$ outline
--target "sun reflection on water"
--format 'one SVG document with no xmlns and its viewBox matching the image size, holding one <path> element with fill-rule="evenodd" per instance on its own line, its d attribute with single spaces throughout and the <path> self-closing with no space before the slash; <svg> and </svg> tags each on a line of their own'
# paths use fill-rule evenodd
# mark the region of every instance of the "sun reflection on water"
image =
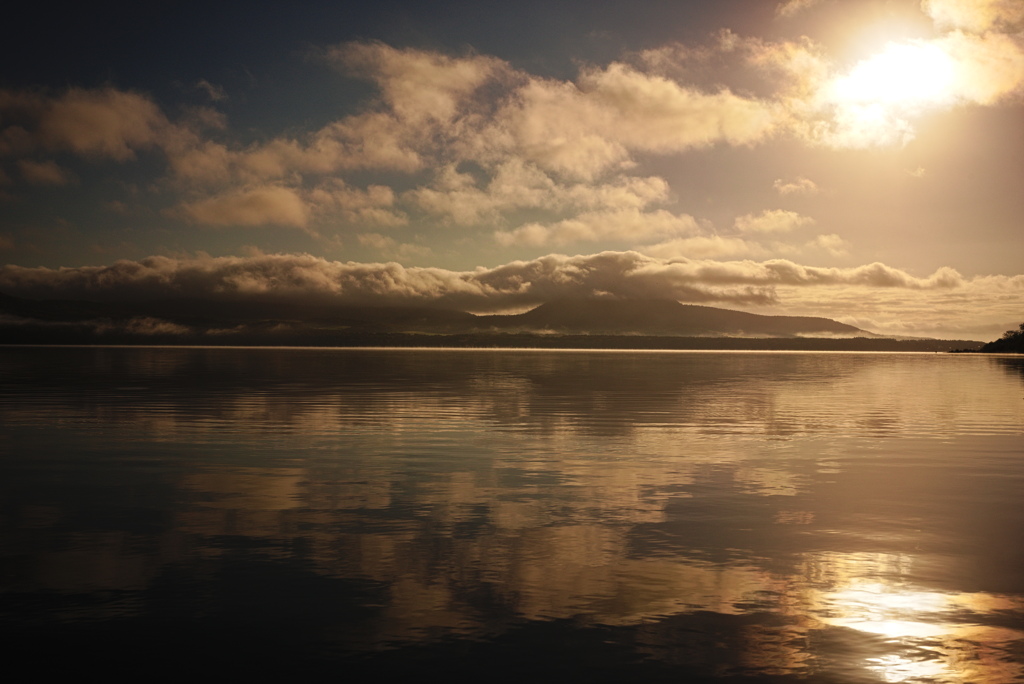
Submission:
<svg viewBox="0 0 1024 684">
<path fill-rule="evenodd" d="M 980 592 L 975 593 L 942 591 L 906 584 L 897 576 L 864 578 L 852 577 L 815 597 L 812 611 L 823 624 L 850 629 L 880 637 L 891 652 L 864 658 L 864 668 L 891 683 L 920 682 L 1006 684 L 1023 681 L 1024 667 L 1007 656 L 1008 647 L 1024 638 L 1024 631 L 987 624 L 998 611 L 1018 611 L 1024 608 L 1024 602 L 1016 597 Z M 908 568 L 908 557 L 886 560 L 877 558 L 884 566 Z M 864 558 L 850 559 L 850 566 L 864 568 Z M 842 558 L 832 558 L 832 563 L 844 564 Z"/>
</svg>

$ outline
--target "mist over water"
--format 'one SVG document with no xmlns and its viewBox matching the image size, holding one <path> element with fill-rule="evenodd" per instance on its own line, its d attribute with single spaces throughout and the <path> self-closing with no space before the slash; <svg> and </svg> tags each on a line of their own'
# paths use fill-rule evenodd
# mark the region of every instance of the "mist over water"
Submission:
<svg viewBox="0 0 1024 684">
<path fill-rule="evenodd" d="M 0 351 L 0 624 L 12 652 L 43 669 L 145 671 L 299 672 L 330 676 L 397 676 L 540 681 L 1014 682 L 1024 680 L 1024 359 L 973 355 L 904 354 L 120 348 L 6 348 Z"/>
</svg>

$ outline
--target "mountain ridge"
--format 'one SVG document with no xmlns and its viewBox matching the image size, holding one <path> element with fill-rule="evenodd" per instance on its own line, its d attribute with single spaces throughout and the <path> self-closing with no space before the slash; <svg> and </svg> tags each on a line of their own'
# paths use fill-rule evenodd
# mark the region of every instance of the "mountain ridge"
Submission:
<svg viewBox="0 0 1024 684">
<path fill-rule="evenodd" d="M 610 334 L 730 337 L 881 337 L 873 333 L 823 317 L 770 316 L 701 305 L 685 304 L 669 299 L 561 299 L 550 301 L 524 313 L 510 316 L 480 316 L 499 328 L 518 328 L 522 332 L 548 331 L 569 334 Z"/>
<path fill-rule="evenodd" d="M 475 314 L 451 308 L 408 305 L 380 306 L 315 301 L 298 304 L 274 298 L 253 298 L 237 301 L 173 299 L 144 302 L 102 302 L 67 300 L 29 300 L 0 293 L 0 344 L 162 344 L 270 346 L 443 346 L 629 348 L 633 343 L 639 348 L 756 348 L 738 343 L 763 341 L 767 348 L 857 349 L 939 351 L 979 348 L 982 343 L 969 340 L 895 340 L 823 317 L 770 316 L 662 299 L 555 299 L 518 314 Z M 900 342 L 887 348 L 877 343 Z"/>
</svg>

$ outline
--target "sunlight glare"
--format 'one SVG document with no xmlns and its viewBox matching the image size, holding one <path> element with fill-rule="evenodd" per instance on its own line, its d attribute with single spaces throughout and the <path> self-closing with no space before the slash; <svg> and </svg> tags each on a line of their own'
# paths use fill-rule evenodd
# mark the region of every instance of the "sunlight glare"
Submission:
<svg viewBox="0 0 1024 684">
<path fill-rule="evenodd" d="M 889 43 L 881 53 L 860 62 L 846 75 L 833 83 L 833 97 L 841 104 L 878 104 L 894 107 L 914 108 L 943 103 L 951 98 L 951 89 L 954 73 L 953 59 L 938 46 L 925 43 L 911 43 L 907 44 Z"/>
</svg>

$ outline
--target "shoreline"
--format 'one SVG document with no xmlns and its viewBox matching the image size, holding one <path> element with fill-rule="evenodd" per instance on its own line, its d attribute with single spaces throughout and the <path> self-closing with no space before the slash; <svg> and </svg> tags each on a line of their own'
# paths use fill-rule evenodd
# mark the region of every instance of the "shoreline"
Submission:
<svg viewBox="0 0 1024 684">
<path fill-rule="evenodd" d="M 332 330 L 332 333 L 292 335 L 133 335 L 121 334 L 99 335 L 15 335 L 7 338 L 1 346 L 191 346 L 214 347 L 314 347 L 341 348 L 556 349 L 660 350 L 755 351 L 850 351 L 978 353 L 983 343 L 969 340 L 902 340 L 887 338 L 764 338 L 586 335 L 475 334 L 432 335 L 409 333 L 364 333 L 344 335 Z"/>
</svg>

